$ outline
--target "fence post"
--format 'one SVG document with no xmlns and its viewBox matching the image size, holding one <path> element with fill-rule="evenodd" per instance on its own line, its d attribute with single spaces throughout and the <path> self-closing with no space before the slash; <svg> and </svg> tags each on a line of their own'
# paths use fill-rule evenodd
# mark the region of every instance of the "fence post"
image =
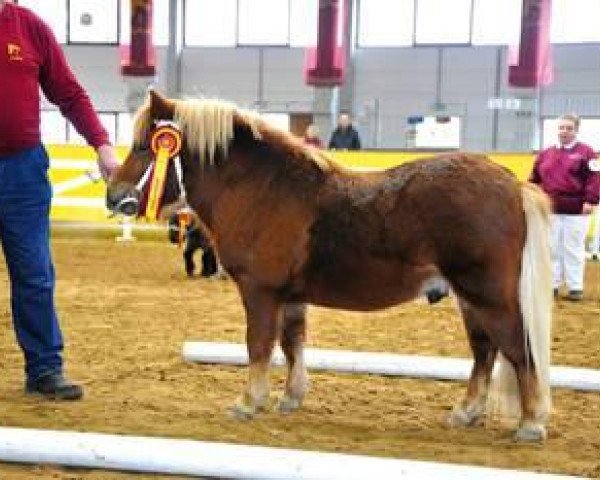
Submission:
<svg viewBox="0 0 600 480">
<path fill-rule="evenodd" d="M 133 234 L 133 224 L 131 216 L 124 216 L 121 222 L 122 230 L 122 234 L 116 238 L 116 242 L 128 242 L 136 240 Z"/>
</svg>

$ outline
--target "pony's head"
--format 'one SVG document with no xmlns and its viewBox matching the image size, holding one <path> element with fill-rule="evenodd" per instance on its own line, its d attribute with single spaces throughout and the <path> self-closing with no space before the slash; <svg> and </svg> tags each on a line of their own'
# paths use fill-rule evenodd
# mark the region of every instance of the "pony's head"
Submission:
<svg viewBox="0 0 600 480">
<path fill-rule="evenodd" d="M 138 110 L 135 120 L 133 145 L 125 161 L 115 173 L 107 189 L 107 207 L 116 213 L 135 215 L 142 205 L 148 189 L 148 177 L 152 171 L 155 160 L 155 151 L 152 147 L 152 137 L 163 122 L 172 122 L 180 130 L 182 138 L 180 179 L 173 162 L 169 162 L 161 204 L 166 205 L 178 201 L 184 192 L 183 187 L 185 172 L 191 168 L 215 163 L 216 159 L 225 157 L 234 132 L 234 124 L 239 121 L 247 127 L 255 139 L 260 138 L 259 125 L 262 121 L 256 114 L 238 109 L 234 104 L 222 101 L 210 100 L 179 100 L 167 99 L 151 89 L 146 103 Z"/>
<path fill-rule="evenodd" d="M 154 166 L 155 154 L 151 147 L 151 138 L 159 120 L 172 121 L 174 117 L 175 106 L 173 101 L 167 99 L 152 91 L 151 91 L 145 103 L 138 111 L 135 118 L 133 144 L 124 162 L 114 174 L 108 186 L 106 202 L 108 208 L 114 212 L 129 215 L 137 214 L 141 204 L 148 193 L 148 179 Z M 174 169 L 169 161 L 162 202 L 169 203 L 177 200 L 178 195 Z"/>
</svg>

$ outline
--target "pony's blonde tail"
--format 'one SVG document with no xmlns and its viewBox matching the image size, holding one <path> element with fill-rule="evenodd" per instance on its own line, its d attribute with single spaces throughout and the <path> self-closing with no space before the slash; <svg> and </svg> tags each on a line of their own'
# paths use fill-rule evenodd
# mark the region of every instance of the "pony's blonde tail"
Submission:
<svg viewBox="0 0 600 480">
<path fill-rule="evenodd" d="M 536 416 L 541 422 L 545 422 L 551 411 L 551 400 L 549 379 L 552 312 L 552 276 L 549 240 L 550 236 L 549 230 L 550 206 L 548 198 L 537 186 L 527 183 L 522 183 L 522 199 L 526 222 L 526 238 L 523 250 L 519 291 L 519 299 L 522 317 L 526 352 L 530 352 L 534 362 L 538 384 L 538 400 Z M 504 418 L 520 418 L 521 414 L 520 394 L 514 369 L 505 357 L 499 354 L 496 370 L 493 377 L 490 393 L 490 411 Z"/>
</svg>

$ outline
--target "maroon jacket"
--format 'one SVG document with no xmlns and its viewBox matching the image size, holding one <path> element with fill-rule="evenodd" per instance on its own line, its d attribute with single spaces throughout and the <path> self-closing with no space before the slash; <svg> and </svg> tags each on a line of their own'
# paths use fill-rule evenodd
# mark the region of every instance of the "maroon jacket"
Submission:
<svg viewBox="0 0 600 480">
<path fill-rule="evenodd" d="M 47 99 L 57 105 L 63 114 L 91 146 L 98 147 L 108 143 L 108 134 L 101 124 L 88 96 L 76 79 L 69 67 L 60 46 L 48 26 L 37 16 L 25 8 L 7 2 L 0 13 L 0 156 L 14 153 L 41 143 L 40 126 L 40 85 Z"/>
<path fill-rule="evenodd" d="M 577 141 L 571 148 L 550 147 L 540 152 L 535 161 L 530 178 L 531 182 L 538 184 L 552 199 L 554 213 L 563 214 L 581 214 L 583 203 L 598 204 L 600 192 L 600 175 L 591 169 L 596 155 L 590 146 Z"/>
</svg>

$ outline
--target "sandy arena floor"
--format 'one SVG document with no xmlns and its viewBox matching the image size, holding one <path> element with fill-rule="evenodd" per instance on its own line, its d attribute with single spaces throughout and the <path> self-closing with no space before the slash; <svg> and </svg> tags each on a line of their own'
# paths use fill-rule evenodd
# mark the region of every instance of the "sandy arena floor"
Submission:
<svg viewBox="0 0 600 480">
<path fill-rule="evenodd" d="M 600 477 L 600 394 L 554 390 L 555 409 L 549 428 L 549 440 L 543 445 L 520 445 L 511 440 L 512 432 L 493 423 L 481 428 L 450 430 L 443 423 L 455 400 L 462 396 L 464 383 L 338 374 L 312 374 L 311 390 L 301 411 L 286 417 L 267 412 L 252 422 L 240 423 L 230 418 L 225 409 L 244 388 L 246 369 L 188 364 L 182 361 L 181 348 L 185 340 L 243 341 L 245 327 L 238 295 L 232 282 L 185 278 L 179 250 L 166 242 L 147 241 L 121 245 L 109 240 L 56 238 L 53 243 L 57 275 L 57 303 L 66 340 L 67 374 L 85 384 L 86 396 L 82 403 L 60 404 L 27 397 L 23 394 L 22 357 L 14 339 L 9 310 L 8 284 L 5 270 L 0 276 L 0 365 L 4 376 L 0 386 L 1 425 L 187 438 L 440 461 Z M 467 357 L 466 337 L 451 299 L 432 307 L 417 302 L 380 312 L 361 314 L 312 308 L 309 314 L 309 342 L 311 346 Z M 586 301 L 576 304 L 560 301 L 556 305 L 553 351 L 553 363 L 600 369 L 600 263 L 589 264 Z M 0 479 L 112 479 L 168 477 L 111 472 L 64 469 L 51 466 L 19 466 L 0 464 Z M 282 370 L 273 372 L 273 390 L 282 388 Z"/>
</svg>

